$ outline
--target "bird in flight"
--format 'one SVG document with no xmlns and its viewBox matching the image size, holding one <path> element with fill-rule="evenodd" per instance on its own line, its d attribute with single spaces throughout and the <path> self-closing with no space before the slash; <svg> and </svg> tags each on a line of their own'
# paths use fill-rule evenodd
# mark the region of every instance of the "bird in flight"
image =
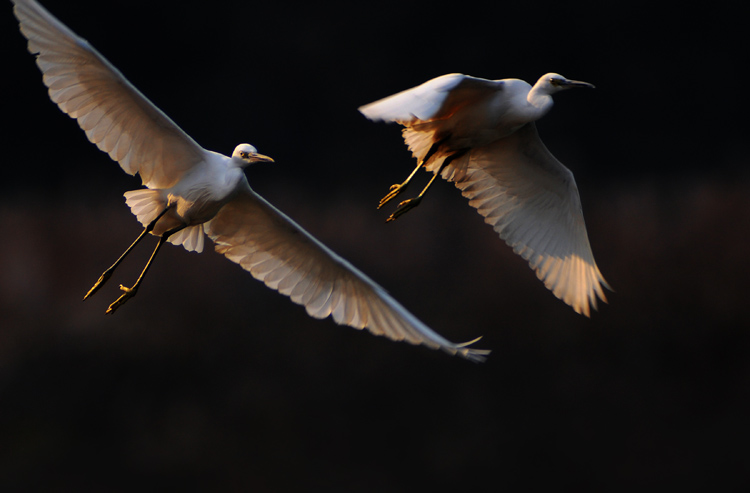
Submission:
<svg viewBox="0 0 750 493">
<path fill-rule="evenodd" d="M 371 279 L 333 252 L 251 189 L 243 171 L 249 164 L 274 161 L 248 144 L 239 144 L 230 157 L 204 149 L 143 95 L 95 49 L 33 0 L 12 0 L 22 34 L 28 39 L 28 50 L 35 55 L 50 97 L 61 110 L 76 120 L 89 139 L 131 175 L 139 174 L 146 188 L 125 193 L 126 203 L 145 228 L 138 238 L 112 266 L 105 271 L 84 298 L 90 297 L 106 282 L 123 259 L 148 233 L 159 237 L 157 245 L 138 279 L 132 287 L 121 286 L 122 294 L 106 311 L 111 314 L 135 295 L 155 257 L 165 242 L 181 245 L 189 251 L 202 252 L 206 235 L 215 242 L 215 249 L 273 289 L 291 298 L 293 302 L 303 305 L 310 316 L 321 319 L 331 316 L 336 323 L 360 329 L 367 328 L 371 333 L 456 354 L 473 361 L 482 361 L 490 351 L 466 347 L 474 342 L 455 344 L 436 333 L 409 312 Z"/>
<path fill-rule="evenodd" d="M 597 298 L 606 301 L 602 286 L 610 289 L 595 263 L 587 235 L 578 192 L 572 173 L 552 155 L 540 139 L 534 122 L 546 114 L 553 105 L 552 95 L 565 89 L 594 86 L 588 83 L 570 80 L 558 74 L 548 72 L 533 85 L 518 79 L 489 80 L 458 74 L 447 74 L 428 81 L 418 86 L 360 107 L 359 111 L 370 120 L 395 122 L 403 126 L 403 138 L 419 164 L 403 183 L 392 185 L 389 193 L 380 201 L 378 209 L 403 192 L 421 167 L 434 174 L 417 197 L 402 201 L 387 221 L 393 221 L 418 205 L 438 175 L 454 184 L 508 245 L 526 260 L 548 289 L 579 313 L 590 316 L 590 307 L 597 307 Z"/>
</svg>

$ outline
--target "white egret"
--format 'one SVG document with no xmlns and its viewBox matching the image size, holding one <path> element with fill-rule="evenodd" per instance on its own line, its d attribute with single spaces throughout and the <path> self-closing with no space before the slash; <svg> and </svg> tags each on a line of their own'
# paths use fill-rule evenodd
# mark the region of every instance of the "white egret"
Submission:
<svg viewBox="0 0 750 493">
<path fill-rule="evenodd" d="M 553 105 L 552 95 L 563 89 L 594 86 L 588 83 L 569 80 L 558 74 L 548 72 L 533 87 L 520 79 L 489 80 L 458 74 L 443 75 L 412 88 L 361 107 L 359 111 L 370 120 L 396 122 L 404 126 L 403 138 L 419 164 L 404 182 L 392 186 L 390 191 L 380 202 L 378 209 L 404 191 L 421 166 L 435 174 L 418 196 L 401 202 L 388 221 L 392 221 L 419 204 L 425 193 L 438 175 L 452 182 L 512 249 L 527 260 L 545 286 L 577 312 L 589 316 L 591 305 L 596 309 L 597 297 L 606 302 L 602 286 L 609 287 L 595 263 L 587 235 L 578 192 L 572 173 L 551 154 L 540 139 L 534 122 L 546 114 Z"/>
<path fill-rule="evenodd" d="M 111 313 L 134 296 L 154 258 L 165 241 L 199 252 L 203 249 L 205 233 L 216 243 L 216 251 L 239 264 L 256 278 L 305 307 L 308 314 L 316 319 L 331 316 L 336 323 L 367 329 L 374 334 L 440 349 L 480 362 L 490 351 L 467 348 L 468 343 L 455 344 L 438 335 L 405 309 L 382 288 L 346 261 L 334 253 L 252 190 L 243 172 L 250 163 L 273 161 L 248 144 L 240 144 L 229 157 L 203 149 L 125 79 L 123 75 L 90 45 L 33 0 L 13 0 L 15 13 L 31 53 L 35 54 L 51 99 L 80 125 L 87 137 L 131 175 L 138 173 L 147 188 L 125 193 L 127 205 L 145 227 L 144 231 L 115 264 L 105 271 L 86 297 L 90 296 L 106 282 L 120 262 L 147 233 L 159 236 L 158 244 L 136 283 L 130 288 L 120 286 L 125 293 L 106 310 Z"/>
</svg>

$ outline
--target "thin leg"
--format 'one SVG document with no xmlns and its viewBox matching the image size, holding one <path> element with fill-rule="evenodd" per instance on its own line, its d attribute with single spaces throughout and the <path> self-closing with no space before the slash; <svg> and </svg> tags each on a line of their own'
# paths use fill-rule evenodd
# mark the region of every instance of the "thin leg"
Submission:
<svg viewBox="0 0 750 493">
<path fill-rule="evenodd" d="M 187 227 L 187 225 L 183 225 L 179 227 L 164 233 L 160 238 L 158 243 L 151 256 L 145 266 L 139 277 L 133 286 L 129 288 L 123 285 L 120 285 L 120 289 L 124 293 L 110 305 L 106 311 L 107 314 L 111 314 L 131 298 L 134 298 L 140 285 L 158 252 L 171 235 Z"/>
<path fill-rule="evenodd" d="M 400 193 L 406 189 L 410 181 L 421 167 L 422 163 L 420 162 L 417 166 L 404 182 L 400 184 L 395 184 L 390 187 L 390 192 L 386 196 L 381 199 L 377 208 L 380 209 L 384 205 L 394 198 Z"/>
<path fill-rule="evenodd" d="M 146 234 L 151 232 L 157 222 L 169 209 L 169 207 L 167 207 L 152 221 L 144 228 L 144 230 L 136 239 L 117 260 L 114 264 L 107 269 L 103 273 L 95 284 L 82 299 L 85 300 L 91 296 L 106 283 L 121 262 L 130 252 L 146 235 Z"/>
<path fill-rule="evenodd" d="M 399 217 L 420 204 L 423 196 L 427 191 L 435 180 L 442 172 L 445 167 L 450 164 L 453 160 L 462 156 L 468 151 L 466 150 L 462 150 L 446 157 L 443 162 L 420 194 L 416 197 L 402 201 L 394 212 L 387 220 L 386 222 L 390 222 L 395 220 Z"/>
<path fill-rule="evenodd" d="M 411 180 L 417 172 L 435 153 L 438 149 L 450 136 L 446 136 L 433 144 L 425 156 L 410 175 L 407 178 L 402 184 L 395 184 L 390 187 L 390 192 L 384 197 L 380 201 L 378 208 L 379 209 L 388 202 L 394 198 L 400 193 L 406 189 Z"/>
</svg>

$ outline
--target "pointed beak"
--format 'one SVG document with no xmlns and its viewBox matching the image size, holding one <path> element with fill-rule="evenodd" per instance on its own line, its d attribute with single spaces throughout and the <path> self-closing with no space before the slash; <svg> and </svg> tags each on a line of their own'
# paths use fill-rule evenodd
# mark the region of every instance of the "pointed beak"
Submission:
<svg viewBox="0 0 750 493">
<path fill-rule="evenodd" d="M 566 88 L 583 87 L 591 88 L 595 88 L 596 87 L 592 84 L 587 82 L 571 80 L 567 80 L 560 84 L 566 87 Z"/>
<path fill-rule="evenodd" d="M 269 162 L 273 163 L 274 161 L 271 157 L 257 153 L 253 153 L 250 157 L 249 161 L 253 163 L 258 162 Z"/>
</svg>

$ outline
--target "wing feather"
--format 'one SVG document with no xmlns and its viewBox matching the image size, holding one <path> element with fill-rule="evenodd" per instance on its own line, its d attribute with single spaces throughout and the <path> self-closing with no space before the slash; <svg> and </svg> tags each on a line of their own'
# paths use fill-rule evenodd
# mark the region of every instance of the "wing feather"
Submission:
<svg viewBox="0 0 750 493">
<path fill-rule="evenodd" d="M 455 181 L 455 185 L 508 245 L 526 260 L 548 289 L 579 313 L 590 316 L 590 307 L 597 308 L 597 298 L 606 301 L 602 286 L 610 289 L 596 265 L 587 235 L 578 192 L 572 173 L 549 152 L 542 142 L 533 123 L 529 123 L 511 135 L 486 146 L 473 149 L 470 153 L 460 159 L 465 161 L 466 173 L 463 178 Z"/>
<path fill-rule="evenodd" d="M 331 315 L 336 323 L 360 329 L 365 328 L 375 335 L 383 335 L 394 340 L 405 340 L 413 344 L 421 344 L 434 349 L 439 348 L 451 354 L 458 354 L 470 360 L 481 361 L 489 351 L 468 348 L 448 341 L 433 331 L 411 314 L 384 290 L 365 275 L 318 241 L 290 219 L 246 186 L 237 196 L 222 208 L 215 218 L 205 224 L 205 231 L 216 244 L 216 250 L 241 266 L 269 287 L 291 297 L 293 302 L 304 305 L 309 315 L 319 319 Z"/>
<path fill-rule="evenodd" d="M 203 160 L 205 151 L 167 116 L 138 91 L 124 76 L 86 41 L 64 25 L 34 0 L 13 0 L 15 13 L 22 33 L 28 40 L 28 50 L 35 55 L 50 97 L 63 112 L 76 119 L 90 141 L 109 154 L 112 159 L 119 162 L 124 170 L 131 175 L 140 173 L 143 183 L 150 188 L 168 188 L 176 184 L 186 171 Z M 160 142 L 161 146 L 153 147 L 154 142 Z"/>
<path fill-rule="evenodd" d="M 481 100 L 492 96 L 503 87 L 503 82 L 495 81 L 454 73 L 441 76 L 430 80 L 420 85 L 374 102 L 360 107 L 359 111 L 367 118 L 374 121 L 393 121 L 405 125 L 418 121 L 423 122 L 445 118 L 453 114 L 458 107 L 477 103 Z"/>
</svg>

